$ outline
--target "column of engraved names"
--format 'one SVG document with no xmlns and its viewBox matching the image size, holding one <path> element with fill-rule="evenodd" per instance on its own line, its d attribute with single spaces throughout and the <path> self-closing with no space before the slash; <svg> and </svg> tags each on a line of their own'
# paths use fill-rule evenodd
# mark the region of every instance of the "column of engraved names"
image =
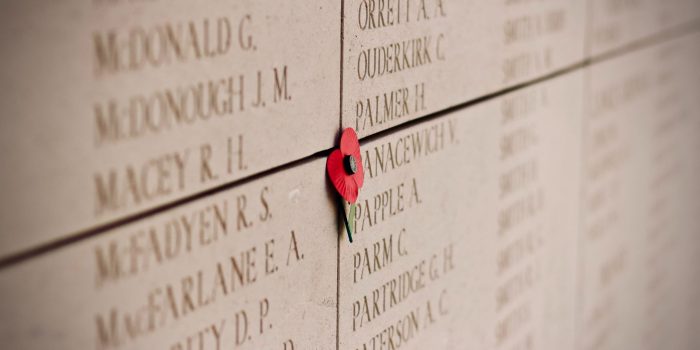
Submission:
<svg viewBox="0 0 700 350">
<path fill-rule="evenodd" d="M 653 83 L 655 93 L 649 132 L 650 153 L 648 153 L 650 172 L 649 182 L 647 190 L 650 194 L 647 217 L 649 221 L 645 239 L 646 256 L 644 261 L 646 302 L 644 340 L 649 349 L 682 347 L 686 336 L 679 316 L 686 312 L 685 301 L 685 290 L 686 269 L 684 241 L 691 237 L 685 230 L 685 220 L 681 213 L 686 202 L 683 196 L 686 190 L 684 180 L 688 175 L 690 162 L 685 151 L 687 137 L 682 130 L 692 126 L 691 112 L 686 103 L 684 79 L 681 75 L 685 73 L 688 52 L 684 42 L 675 42 L 657 51 L 655 59 L 659 63 L 654 70 Z"/>
<path fill-rule="evenodd" d="M 234 125 L 248 112 L 265 109 L 275 104 L 288 104 L 291 99 L 288 80 L 293 73 L 284 61 L 275 65 L 243 69 L 250 66 L 241 62 L 253 59 L 261 43 L 256 33 L 256 22 L 261 15 L 250 12 L 225 9 L 204 15 L 157 17 L 140 21 L 121 27 L 98 27 L 91 33 L 93 74 L 95 84 L 106 91 L 116 91 L 91 101 L 94 147 L 100 153 L 115 152 L 132 143 L 150 139 L 156 142 L 179 131 L 220 121 Z M 159 200 L 172 194 L 187 192 L 190 188 L 206 186 L 222 178 L 239 177 L 247 171 L 246 145 L 250 136 L 246 136 L 245 130 L 240 129 L 227 135 L 221 135 L 188 147 L 175 144 L 169 149 L 132 162 L 118 161 L 95 170 L 93 175 L 94 211 L 97 217 Z M 233 60 L 234 65 L 203 74 L 191 74 L 187 79 L 170 79 L 158 84 L 146 84 L 147 88 L 139 86 L 126 92 L 109 86 L 140 81 L 144 74 L 163 69 L 179 69 L 219 63 Z M 115 1 L 106 2 L 96 1 L 96 11 L 113 11 L 132 4 Z"/>
<path fill-rule="evenodd" d="M 409 78 L 415 75 L 415 71 L 428 69 L 446 59 L 446 46 L 448 33 L 439 29 L 445 23 L 447 15 L 447 0 L 364 0 L 347 3 L 345 11 L 351 14 L 347 17 L 354 20 L 345 22 L 345 26 L 350 28 L 345 32 L 358 33 L 349 38 L 346 34 L 346 40 L 353 40 L 354 46 L 346 52 L 348 62 L 345 70 L 346 84 L 357 88 L 357 94 L 350 93 L 348 97 L 348 107 L 344 109 L 345 118 L 350 121 L 344 124 L 354 127 L 360 135 L 366 135 L 386 128 L 408 118 L 416 116 L 428 109 L 429 97 L 427 93 L 430 82 L 424 74 L 420 74 L 421 79 Z"/>
<path fill-rule="evenodd" d="M 624 275 L 629 274 L 629 264 L 635 248 L 628 245 L 629 233 L 625 224 L 631 214 L 624 204 L 638 199 L 624 197 L 629 191 L 625 178 L 632 145 L 626 125 L 644 130 L 641 121 L 629 124 L 629 115 L 648 93 L 650 81 L 646 71 L 634 67 L 590 92 L 589 111 L 585 133 L 585 142 L 583 210 L 583 232 L 584 258 L 586 272 L 584 280 L 583 349 L 608 349 L 619 340 L 614 333 L 622 331 L 620 303 L 624 303 L 618 291 L 623 287 Z"/>
<path fill-rule="evenodd" d="M 457 264 L 456 255 L 450 232 L 444 232 L 434 220 L 420 220 L 427 215 L 439 215 L 438 200 L 449 200 L 447 188 L 435 184 L 437 174 L 426 164 L 444 164 L 446 153 L 456 145 L 457 120 L 450 118 L 426 124 L 363 146 L 363 163 L 365 167 L 365 185 L 360 194 L 356 215 L 357 231 L 351 244 L 345 239 L 341 239 L 340 280 L 340 349 L 385 349 L 414 348 L 431 339 L 424 333 L 446 326 L 444 319 L 450 312 L 450 295 L 445 281 L 450 279 Z"/>
<path fill-rule="evenodd" d="M 268 223 L 274 218 L 277 203 L 272 203 L 270 191 L 275 191 L 275 185 L 271 183 L 248 188 L 238 193 L 214 200 L 210 204 L 184 211 L 165 220 L 142 225 L 126 232 L 119 237 L 94 245 L 95 293 L 147 276 L 163 281 L 141 289 L 135 283 L 129 287 L 141 293 L 134 298 L 135 304 L 123 301 L 107 302 L 108 307 L 100 306 L 94 317 L 94 331 L 97 336 L 98 349 L 129 349 L 146 337 L 156 338 L 155 342 L 170 350 L 201 349 L 236 349 L 257 348 L 262 344 L 279 349 L 290 350 L 299 345 L 298 337 L 304 334 L 296 334 L 285 328 L 283 315 L 289 309 L 283 304 L 288 301 L 273 291 L 281 276 L 309 266 L 302 262 L 307 258 L 299 227 L 289 227 L 286 231 L 273 232 Z M 200 318 L 205 322 L 185 323 L 196 325 L 178 334 L 165 335 L 167 329 L 191 318 Z M 161 274 L 159 269 L 163 264 L 180 264 L 180 273 Z M 277 343 L 264 341 L 278 328 L 285 333 Z M 199 263 L 189 264 L 189 255 L 206 255 Z M 215 245 L 230 245 L 232 241 L 238 243 L 227 250 Z M 243 240 L 234 236 L 261 235 Z M 206 256 L 210 251 L 219 251 L 223 253 Z M 224 309 L 216 313 L 213 308 Z"/>
<path fill-rule="evenodd" d="M 7 174 L 3 187 L 8 196 L 0 216 L 0 254 L 9 254 L 108 223 L 307 156 L 332 146 L 338 127 L 339 61 L 322 58 L 312 65 L 306 63 L 320 51 L 331 57 L 340 57 L 338 16 L 341 4 L 290 3 L 281 0 L 261 1 L 208 1 L 203 5 L 184 0 L 123 1 L 68 1 L 47 4 L 43 12 L 21 0 L 11 0 L 15 16 L 5 13 L 4 26 L 27 34 L 7 41 L 14 49 L 5 53 L 13 64 L 2 69 L 12 83 L 7 100 L 36 102 L 8 104 L 8 113 L 16 116 L 5 123 L 1 139 L 12 147 L 1 160 L 17 170 Z M 31 78 L 40 74 L 42 83 L 32 87 Z M 32 212 L 45 212 L 43 220 L 35 220 Z M 63 58 L 57 67 L 55 57 Z M 18 18 L 36 18 L 27 22 Z"/>
<path fill-rule="evenodd" d="M 533 327 L 536 327 L 537 301 L 533 299 L 531 291 L 536 288 L 541 275 L 538 259 L 544 240 L 542 225 L 539 218 L 544 206 L 544 190 L 539 180 L 540 164 L 537 157 L 537 150 L 540 137 L 537 129 L 538 115 L 546 106 L 546 89 L 531 89 L 503 98 L 500 104 L 502 133 L 500 140 L 500 161 L 502 170 L 498 177 L 498 197 L 500 203 L 497 214 L 497 235 L 499 243 L 496 258 L 498 281 L 495 291 L 496 319 L 494 330 L 496 345 L 499 349 L 531 349 L 538 348 Z"/>
</svg>

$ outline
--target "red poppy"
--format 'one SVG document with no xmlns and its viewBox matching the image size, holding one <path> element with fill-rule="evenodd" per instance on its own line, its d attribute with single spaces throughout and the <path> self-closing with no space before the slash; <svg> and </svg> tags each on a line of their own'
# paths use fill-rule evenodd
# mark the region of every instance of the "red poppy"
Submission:
<svg viewBox="0 0 700 350">
<path fill-rule="evenodd" d="M 347 201 L 351 203 L 355 203 L 357 199 L 359 190 L 363 185 L 364 175 L 358 138 L 355 132 L 352 128 L 345 128 L 342 133 L 339 148 L 332 151 L 327 160 L 327 171 L 330 179 L 338 193 Z"/>
</svg>

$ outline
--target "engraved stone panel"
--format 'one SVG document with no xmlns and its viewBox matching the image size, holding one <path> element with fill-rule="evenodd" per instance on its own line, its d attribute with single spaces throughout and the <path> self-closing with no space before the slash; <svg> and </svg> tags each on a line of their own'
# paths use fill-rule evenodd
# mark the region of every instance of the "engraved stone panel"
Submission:
<svg viewBox="0 0 700 350">
<path fill-rule="evenodd" d="M 161 349 L 178 350 L 201 349 L 330 349 L 335 346 L 337 245 L 336 211 L 323 177 L 325 162 L 316 160 L 135 222 L 0 271 L 0 336 L 6 349 Z"/>
<path fill-rule="evenodd" d="M 5 1 L 0 23 L 0 41 L 3 47 L 0 72 L 6 85 L 1 100 L 4 115 L 0 129 L 3 199 L 0 212 L 0 256 L 84 230 L 306 156 L 332 146 L 339 124 L 339 60 L 327 58 L 340 56 L 339 2 L 333 1 L 312 2 L 264 1 L 128 1 L 124 0 L 66 1 Z"/>
<path fill-rule="evenodd" d="M 692 320 L 698 295 L 697 265 L 698 225 L 697 185 L 699 160 L 697 156 L 700 120 L 697 113 L 698 101 L 688 91 L 698 91 L 697 74 L 688 74 L 699 58 L 700 36 L 693 34 L 603 62 L 588 69 L 588 107 L 585 131 L 581 248 L 582 252 L 582 309 L 580 313 L 581 336 L 579 345 L 583 349 L 671 349 L 694 348 L 687 343 L 697 331 Z"/>
<path fill-rule="evenodd" d="M 543 75 L 581 61 L 583 57 L 585 3 L 580 1 L 456 1 L 434 0 L 364 0 L 344 2 L 342 123 L 346 127 L 354 127 L 360 136 L 369 135 L 396 125 Z"/>
<path fill-rule="evenodd" d="M 566 349 L 574 346 L 575 296 L 577 260 L 576 250 L 578 226 L 579 163 L 582 113 L 582 74 L 574 73 L 520 91 L 395 132 L 362 145 L 366 178 L 356 214 L 358 230 L 351 245 L 344 236 L 340 241 L 339 314 L 339 340 L 341 349 L 403 348 L 407 349 L 452 348 L 506 349 L 524 347 L 547 349 Z"/>
</svg>

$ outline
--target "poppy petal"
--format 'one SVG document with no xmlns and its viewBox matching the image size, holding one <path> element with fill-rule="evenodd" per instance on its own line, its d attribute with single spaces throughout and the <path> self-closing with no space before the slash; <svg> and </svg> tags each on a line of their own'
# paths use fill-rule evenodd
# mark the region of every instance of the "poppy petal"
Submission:
<svg viewBox="0 0 700 350">
<path fill-rule="evenodd" d="M 355 203 L 357 200 L 359 189 L 353 177 L 352 176 L 348 176 L 346 181 L 345 183 L 346 187 L 345 191 L 342 195 L 344 199 L 350 203 Z"/>
<path fill-rule="evenodd" d="M 328 156 L 327 161 L 327 172 L 330 179 L 337 191 L 341 194 L 345 189 L 345 183 L 344 185 L 346 175 L 343 166 L 343 156 L 341 152 L 336 149 Z"/>
<path fill-rule="evenodd" d="M 342 154 L 340 150 L 336 149 L 331 153 L 327 159 L 327 169 L 328 175 L 336 191 L 348 202 L 354 203 L 357 199 L 359 189 L 356 183 L 352 178 L 352 176 L 346 173 L 344 168 L 343 161 L 344 156 Z"/>
<path fill-rule="evenodd" d="M 343 155 L 351 155 L 355 153 L 355 152 L 359 152 L 359 141 L 357 135 L 354 130 L 355 129 L 349 128 L 345 128 L 342 133 L 340 143 L 340 150 Z"/>
</svg>

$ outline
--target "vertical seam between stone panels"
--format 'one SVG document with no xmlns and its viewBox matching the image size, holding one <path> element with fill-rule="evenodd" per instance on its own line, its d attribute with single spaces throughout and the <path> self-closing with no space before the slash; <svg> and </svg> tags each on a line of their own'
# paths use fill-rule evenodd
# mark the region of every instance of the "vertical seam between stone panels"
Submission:
<svg viewBox="0 0 700 350">
<path fill-rule="evenodd" d="M 586 192 L 586 187 L 587 179 L 585 179 L 587 163 L 587 138 L 590 95 L 590 70 L 593 65 L 583 67 L 583 88 L 582 92 L 583 102 L 582 111 L 580 149 L 579 153 L 580 159 L 579 179 L 578 220 L 578 233 L 576 239 L 576 262 L 577 266 L 576 271 L 575 291 L 574 328 L 574 347 L 577 349 L 582 348 L 581 344 L 583 331 L 582 329 L 584 313 L 583 311 L 584 289 L 584 276 L 585 256 L 584 252 L 585 218 L 585 212 L 584 207 Z"/>
<path fill-rule="evenodd" d="M 343 122 L 342 124 L 343 114 L 343 77 L 344 73 L 343 69 L 344 59 L 344 0 L 341 0 L 340 23 L 340 52 L 339 87 L 339 126 L 342 131 Z"/>
<path fill-rule="evenodd" d="M 583 39 L 584 48 L 583 46 L 584 61 L 588 60 L 591 56 L 592 52 L 591 51 L 592 44 L 590 43 L 591 37 L 590 33 L 592 29 L 593 17 L 593 6 L 592 1 L 587 1 L 586 3 L 584 27 Z"/>
<path fill-rule="evenodd" d="M 344 0 L 341 0 L 340 5 L 340 49 L 339 90 L 339 130 L 342 131 L 343 125 L 343 78 L 344 72 L 343 68 L 344 60 Z M 336 339 L 336 350 L 339 350 L 339 324 L 340 308 L 339 304 L 340 296 L 340 237 L 342 237 L 336 229 L 336 239 L 337 243 L 336 256 L 336 325 L 335 329 L 336 333 L 335 335 Z"/>
<path fill-rule="evenodd" d="M 587 165 L 586 150 L 587 145 L 586 138 L 588 125 L 589 91 L 590 86 L 589 81 L 589 67 L 593 65 L 591 61 L 592 53 L 591 33 L 593 26 L 593 1 L 586 1 L 585 15 L 583 39 L 583 46 L 584 62 L 588 62 L 582 68 L 583 79 L 582 100 L 582 107 L 580 139 L 579 162 L 579 187 L 578 210 L 578 223 L 577 227 L 575 259 L 576 273 L 574 293 L 574 314 L 573 345 L 574 349 L 578 349 L 582 348 L 581 344 L 584 293 L 583 288 L 584 251 L 583 247 L 584 241 L 584 203 L 586 175 L 585 169 Z"/>
</svg>

